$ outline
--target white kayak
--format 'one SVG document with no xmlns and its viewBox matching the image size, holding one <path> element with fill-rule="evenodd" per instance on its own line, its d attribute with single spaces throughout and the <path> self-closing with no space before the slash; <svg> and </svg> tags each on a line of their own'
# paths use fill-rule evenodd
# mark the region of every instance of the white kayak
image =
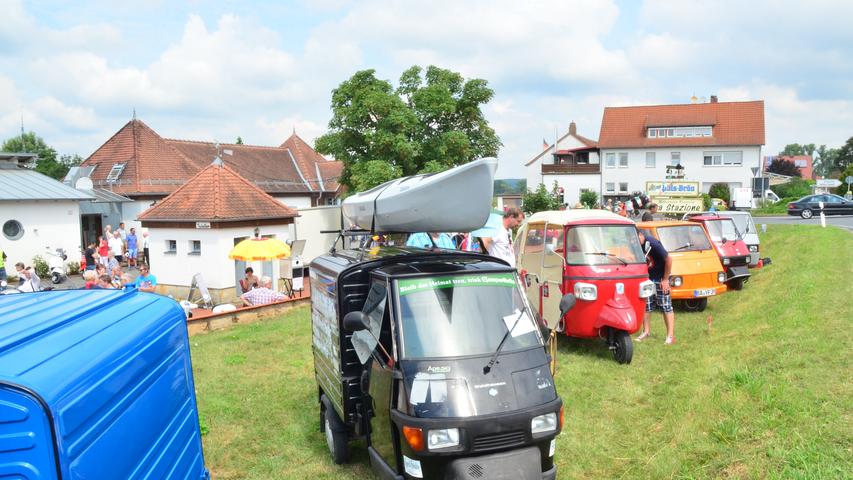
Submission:
<svg viewBox="0 0 853 480">
<path fill-rule="evenodd" d="M 482 158 L 440 173 L 410 176 L 387 182 L 370 190 L 353 195 L 345 199 L 342 205 L 343 215 L 354 224 L 363 229 L 385 232 L 407 233 L 416 232 L 467 232 L 482 227 L 486 222 L 491 211 L 494 176 L 497 166 L 497 158 Z"/>
</svg>

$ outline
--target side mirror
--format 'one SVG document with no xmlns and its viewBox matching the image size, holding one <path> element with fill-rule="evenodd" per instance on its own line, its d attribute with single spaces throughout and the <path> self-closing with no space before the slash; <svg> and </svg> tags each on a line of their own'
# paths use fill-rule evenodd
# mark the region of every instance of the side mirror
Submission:
<svg viewBox="0 0 853 480">
<path fill-rule="evenodd" d="M 368 318 L 366 314 L 361 311 L 353 311 L 348 313 L 344 316 L 343 325 L 344 329 L 351 332 L 366 330 L 368 329 Z"/>
<path fill-rule="evenodd" d="M 576 302 L 576 298 L 572 293 L 568 293 L 563 296 L 559 303 L 559 307 L 561 314 L 561 318 L 573 308 Z"/>
<path fill-rule="evenodd" d="M 724 236 L 722 236 L 722 238 L 721 243 L 724 244 L 727 242 L 727 238 Z"/>
</svg>

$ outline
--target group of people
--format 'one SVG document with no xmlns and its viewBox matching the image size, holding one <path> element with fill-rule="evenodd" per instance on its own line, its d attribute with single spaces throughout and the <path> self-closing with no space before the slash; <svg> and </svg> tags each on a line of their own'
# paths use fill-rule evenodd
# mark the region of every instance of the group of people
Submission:
<svg viewBox="0 0 853 480">
<path fill-rule="evenodd" d="M 125 229 L 125 225 L 122 221 L 114 232 L 110 224 L 104 228 L 104 234 L 99 236 L 97 243 L 93 242 L 86 246 L 84 253 L 86 265 L 86 270 L 94 270 L 96 264 L 101 264 L 112 270 L 111 259 L 120 264 L 126 260 L 128 268 L 138 268 L 139 254 L 142 253 L 144 264 L 150 265 L 149 248 L 150 243 L 148 232 L 143 233 L 141 239 L 137 234 L 135 228 Z M 142 248 L 140 253 L 140 243 Z"/>
<path fill-rule="evenodd" d="M 515 267 L 515 256 L 512 244 L 512 231 L 525 219 L 522 211 L 516 207 L 510 207 L 504 211 L 501 223 L 494 234 L 490 237 L 474 237 L 467 233 L 461 233 L 453 235 L 447 233 L 433 232 L 423 232 L 411 234 L 406 241 L 406 245 L 412 247 L 429 248 L 456 249 L 466 251 L 477 251 L 486 252 L 491 256 L 504 260 L 512 266 Z"/>
<path fill-rule="evenodd" d="M 240 298 L 244 306 L 254 306 L 272 303 L 286 299 L 285 294 L 276 291 L 272 289 L 272 279 L 266 275 L 259 278 L 255 275 L 252 267 L 245 268 L 245 276 L 239 282 L 240 288 L 242 293 Z"/>
<path fill-rule="evenodd" d="M 150 273 L 149 267 L 145 264 L 139 265 L 139 275 L 134 279 L 130 274 L 123 271 L 121 266 L 117 263 L 113 264 L 110 270 L 103 264 L 99 263 L 94 265 L 94 269 L 86 269 L 83 274 L 84 284 L 84 289 L 126 289 L 133 288 L 147 292 L 154 292 L 156 288 L 157 282 L 156 277 Z"/>
</svg>

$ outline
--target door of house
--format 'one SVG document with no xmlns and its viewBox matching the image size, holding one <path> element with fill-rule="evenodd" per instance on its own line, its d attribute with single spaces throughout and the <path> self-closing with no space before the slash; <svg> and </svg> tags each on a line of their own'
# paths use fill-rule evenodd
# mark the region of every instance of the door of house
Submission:
<svg viewBox="0 0 853 480">
<path fill-rule="evenodd" d="M 97 244 L 98 236 L 102 231 L 102 219 L 100 214 L 83 214 L 81 217 L 81 224 L 82 246 L 84 248 L 91 243 Z"/>
</svg>

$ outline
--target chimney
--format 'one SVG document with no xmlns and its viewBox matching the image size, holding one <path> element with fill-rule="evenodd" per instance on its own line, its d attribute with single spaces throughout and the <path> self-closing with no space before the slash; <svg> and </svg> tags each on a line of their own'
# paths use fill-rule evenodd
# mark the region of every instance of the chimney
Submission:
<svg viewBox="0 0 853 480">
<path fill-rule="evenodd" d="M 710 98 L 710 103 L 718 103 L 718 99 L 717 95 L 711 95 Z"/>
<path fill-rule="evenodd" d="M 577 135 L 576 125 L 574 121 L 573 120 L 570 124 L 569 129 L 569 134 L 573 135 Z"/>
</svg>

